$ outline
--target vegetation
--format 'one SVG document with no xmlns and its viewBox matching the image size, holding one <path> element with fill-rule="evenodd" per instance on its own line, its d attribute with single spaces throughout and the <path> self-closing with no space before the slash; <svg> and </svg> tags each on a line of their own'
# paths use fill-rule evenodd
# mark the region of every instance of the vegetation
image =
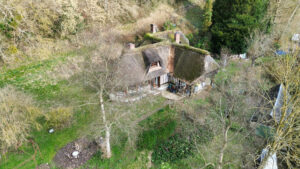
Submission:
<svg viewBox="0 0 300 169">
<path fill-rule="evenodd" d="M 192 154 L 193 147 L 193 143 L 188 140 L 187 140 L 182 136 L 178 134 L 176 134 L 164 142 L 160 144 L 156 147 L 155 148 L 152 155 L 154 163 L 161 164 L 159 163 L 165 162 L 169 162 L 171 163 L 176 161 L 187 157 Z"/>
<path fill-rule="evenodd" d="M 213 45 L 212 48 L 213 52 L 219 53 L 223 46 L 228 48 L 234 53 L 245 53 L 248 47 L 246 40 L 249 38 L 251 33 L 256 29 L 265 30 L 266 23 L 263 19 L 266 13 L 268 5 L 269 0 L 254 0 L 248 1 L 246 0 L 242 1 L 232 0 L 228 1 L 216 0 L 213 7 L 212 25 L 211 29 L 212 35 L 212 41 Z"/>
<path fill-rule="evenodd" d="M 202 30 L 203 32 L 207 32 L 212 23 L 212 13 L 213 1 L 211 0 L 207 0 L 205 4 L 203 18 L 204 16 L 204 21 Z"/>
<path fill-rule="evenodd" d="M 10 86 L 0 89 L 0 112 L 1 122 L 0 126 L 1 130 L 0 135 L 0 151 L 2 155 L 6 154 L 8 150 L 12 149 L 15 150 L 19 148 L 24 142 L 28 141 L 28 137 L 32 136 L 31 132 L 33 128 L 34 129 L 41 129 L 41 124 L 38 123 L 37 119 L 43 115 L 40 109 L 34 106 L 32 98 L 24 93 L 16 90 L 16 89 Z"/>
<path fill-rule="evenodd" d="M 98 0 L 69 0 L 32 2 L 27 0 L 0 0 L 0 169 L 20 169 L 37 168 L 42 164 L 47 164 L 52 169 L 58 168 L 55 158 L 57 152 L 70 143 L 81 138 L 87 138 L 92 144 L 97 143 L 98 151 L 79 168 L 129 168 L 152 168 L 156 169 L 193 168 L 263 168 L 268 157 L 276 153 L 278 160 L 278 168 L 299 168 L 299 74 L 299 53 L 295 43 L 289 40 L 299 27 L 298 22 L 300 6 L 297 1 L 255 0 L 181 0 L 122 0 L 118 1 Z M 119 89 L 127 91 L 127 87 L 113 77 L 117 76 L 118 57 L 125 51 L 124 44 L 135 41 L 140 45 L 151 43 L 167 44 L 168 42 L 149 33 L 149 24 L 157 24 L 161 30 L 170 30 L 167 35 L 173 42 L 175 28 L 187 34 L 191 46 L 172 43 L 176 48 L 188 49 L 204 55 L 220 56 L 221 60 L 216 60 L 221 67 L 211 80 L 213 85 L 207 87 L 198 94 L 177 101 L 167 100 L 157 95 L 150 95 L 136 102 L 124 103 L 111 101 L 108 96 Z M 269 116 L 274 106 L 277 92 L 273 87 L 282 84 L 284 96 L 280 120 Z M 231 59 L 229 54 L 246 52 L 251 60 Z M 261 163 L 256 162 L 263 148 L 269 149 Z M 274 56 L 275 50 L 284 50 L 288 55 Z M 48 133 L 53 127 L 54 133 Z"/>
<path fill-rule="evenodd" d="M 166 108 L 159 111 L 153 115 L 152 116 L 152 117 L 141 122 L 140 125 L 144 128 L 146 128 L 146 130 L 142 131 L 140 134 L 138 138 L 137 145 L 138 149 L 142 150 L 145 149 L 151 150 L 160 143 L 166 140 L 171 136 L 172 136 L 175 131 L 176 125 L 176 121 L 171 117 L 175 115 L 172 115 L 173 111 L 168 107 L 166 107 Z"/>
<path fill-rule="evenodd" d="M 277 59 L 267 64 L 271 64 L 274 66 L 270 67 L 271 66 L 266 67 L 268 73 L 275 78 L 278 83 L 283 84 L 283 104 L 280 110 L 281 117 L 272 116 L 275 123 L 272 127 L 276 130 L 273 133 L 273 139 L 269 140 L 267 147 L 269 150 L 267 157 L 275 153 L 284 160 L 284 167 L 290 168 L 294 168 L 300 165 L 298 157 L 300 149 L 299 148 L 299 136 L 298 132 L 299 126 L 299 104 L 299 89 L 300 83 L 299 68 L 299 62 L 297 54 L 293 54 L 291 55 L 287 55 Z M 260 168 L 264 166 L 267 158 L 265 158 Z"/>
<path fill-rule="evenodd" d="M 163 28 L 166 32 L 168 30 L 172 30 L 176 28 L 176 24 L 169 21 L 167 21 L 163 24 Z"/>
<path fill-rule="evenodd" d="M 66 126 L 71 122 L 73 114 L 72 109 L 69 107 L 57 107 L 59 108 L 52 109 L 45 115 L 46 123 L 46 124 L 48 127 L 49 128 L 53 128 L 58 129 L 62 128 Z"/>
</svg>

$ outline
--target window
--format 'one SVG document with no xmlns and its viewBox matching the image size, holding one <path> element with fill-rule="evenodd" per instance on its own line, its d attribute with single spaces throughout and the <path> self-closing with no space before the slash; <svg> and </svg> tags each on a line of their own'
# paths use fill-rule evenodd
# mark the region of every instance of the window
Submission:
<svg viewBox="0 0 300 169">
<path fill-rule="evenodd" d="M 149 72 L 155 71 L 161 69 L 160 63 L 158 62 L 155 62 L 151 63 L 149 70 Z"/>
<path fill-rule="evenodd" d="M 159 62 L 155 62 L 151 64 L 151 68 L 152 67 L 160 66 Z"/>
</svg>

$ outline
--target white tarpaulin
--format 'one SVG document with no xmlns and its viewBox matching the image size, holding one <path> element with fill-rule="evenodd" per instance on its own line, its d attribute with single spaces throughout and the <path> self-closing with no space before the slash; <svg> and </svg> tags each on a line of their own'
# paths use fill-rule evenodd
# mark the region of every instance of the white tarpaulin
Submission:
<svg viewBox="0 0 300 169">
<path fill-rule="evenodd" d="M 294 34 L 292 38 L 292 41 L 300 41 L 300 34 Z"/>
<path fill-rule="evenodd" d="M 270 114 L 274 119 L 274 114 L 275 116 L 275 120 L 278 122 L 279 122 L 281 115 L 281 108 L 283 104 L 284 95 L 283 92 L 283 86 L 281 83 L 278 93 L 274 107 Z M 274 113 L 275 111 L 275 114 Z"/>
<path fill-rule="evenodd" d="M 263 169 L 278 169 L 277 163 L 277 159 L 276 154 L 275 152 L 274 154 L 270 155 L 267 160 Z M 262 153 L 261 154 L 261 161 L 263 160 L 268 153 L 268 149 L 263 149 Z"/>
<path fill-rule="evenodd" d="M 281 109 L 284 103 L 284 90 L 283 92 L 284 87 L 282 83 L 278 92 L 278 93 L 275 104 L 270 114 L 273 118 L 275 118 L 276 121 L 279 122 L 282 114 Z M 292 110 L 290 107 L 287 110 L 287 115 L 286 113 L 285 119 L 287 119 L 289 115 Z M 288 98 L 290 97 L 288 94 Z"/>
</svg>

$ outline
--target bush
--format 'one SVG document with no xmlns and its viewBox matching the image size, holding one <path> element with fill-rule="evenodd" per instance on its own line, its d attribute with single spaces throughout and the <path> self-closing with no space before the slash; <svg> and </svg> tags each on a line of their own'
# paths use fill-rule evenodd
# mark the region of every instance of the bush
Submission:
<svg viewBox="0 0 300 169">
<path fill-rule="evenodd" d="M 238 123 L 237 122 L 233 122 L 230 128 L 230 130 L 235 132 L 239 131 L 242 132 L 243 131 L 243 127 Z"/>
<path fill-rule="evenodd" d="M 139 150 L 146 149 L 150 150 L 153 149 L 158 143 L 162 142 L 167 139 L 174 133 L 176 125 L 176 122 L 173 120 L 169 120 L 166 122 L 160 121 L 155 124 L 154 126 L 158 126 L 156 128 L 144 131 L 139 135 L 137 146 Z"/>
<path fill-rule="evenodd" d="M 169 21 L 166 21 L 163 25 L 163 30 L 166 30 L 164 31 L 168 30 L 172 30 L 176 28 L 176 24 L 173 23 Z"/>
<path fill-rule="evenodd" d="M 205 126 L 203 127 L 199 127 L 198 131 L 195 134 L 195 135 L 197 142 L 202 143 L 202 144 L 207 143 L 211 141 L 213 139 L 214 135 L 212 130 Z"/>
<path fill-rule="evenodd" d="M 169 163 L 163 162 L 162 162 L 160 166 L 160 169 L 172 169 L 171 165 Z"/>
<path fill-rule="evenodd" d="M 33 99 L 29 96 L 22 92 L 21 92 L 10 86 L 0 89 L 0 154 L 4 154 L 10 149 L 16 149 L 20 146 L 27 141 L 28 137 L 30 137 L 32 129 L 40 129 L 41 125 L 37 121 L 38 118 L 42 117 L 42 111 L 38 108 L 33 105 Z"/>
<path fill-rule="evenodd" d="M 189 34 L 188 33 L 187 37 L 189 40 L 191 46 L 198 48 L 205 49 L 205 50 L 209 49 L 209 42 L 210 42 L 209 38 L 205 35 L 204 36 L 199 34 L 200 33 L 191 34 L 193 33 Z"/>
<path fill-rule="evenodd" d="M 66 126 L 70 123 L 73 113 L 71 108 L 67 107 L 58 107 L 60 108 L 53 109 L 48 112 L 45 117 L 46 119 L 46 123 L 47 127 L 52 127 L 57 129 L 62 128 Z"/>
<path fill-rule="evenodd" d="M 191 142 L 180 134 L 176 134 L 168 139 L 167 141 L 161 143 L 157 146 L 155 148 L 152 155 L 152 160 L 153 158 L 154 163 L 159 164 L 163 162 L 173 162 L 187 157 L 192 154 L 192 150 L 194 146 L 192 142 Z"/>
</svg>

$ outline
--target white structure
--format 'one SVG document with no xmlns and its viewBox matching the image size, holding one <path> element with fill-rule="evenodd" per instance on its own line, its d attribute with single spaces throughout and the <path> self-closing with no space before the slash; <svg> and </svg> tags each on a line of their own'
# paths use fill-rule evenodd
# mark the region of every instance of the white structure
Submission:
<svg viewBox="0 0 300 169">
<path fill-rule="evenodd" d="M 247 57 L 246 53 L 241 54 L 231 55 L 230 58 L 236 59 L 240 58 L 241 59 L 247 59 Z"/>
<path fill-rule="evenodd" d="M 292 41 L 300 42 L 300 34 L 294 34 L 292 38 Z"/>
<path fill-rule="evenodd" d="M 78 158 L 79 152 L 80 151 L 74 151 L 72 154 L 72 155 L 74 158 Z"/>
<path fill-rule="evenodd" d="M 275 104 L 270 114 L 276 121 L 277 122 L 279 122 L 282 114 L 281 109 L 284 103 L 284 90 L 283 92 L 284 87 L 282 83 L 278 92 L 278 93 Z M 287 111 L 287 114 L 285 118 L 286 119 L 289 115 L 292 110 L 290 107 L 289 107 Z M 289 94 L 288 96 L 288 100 L 290 98 Z"/>
<path fill-rule="evenodd" d="M 276 154 L 275 152 L 274 154 L 270 155 L 267 160 L 263 169 L 278 169 L 277 163 L 277 159 Z M 263 160 L 268 153 L 268 149 L 264 148 L 266 149 L 263 149 L 263 150 L 260 157 L 262 162 Z"/>
</svg>

